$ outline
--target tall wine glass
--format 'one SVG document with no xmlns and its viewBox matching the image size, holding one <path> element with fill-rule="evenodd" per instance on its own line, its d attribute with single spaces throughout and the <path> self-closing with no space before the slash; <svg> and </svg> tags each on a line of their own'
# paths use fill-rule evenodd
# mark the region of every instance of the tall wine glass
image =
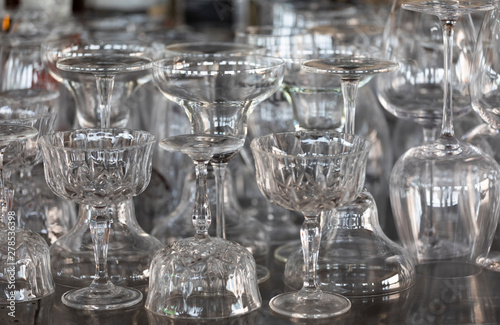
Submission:
<svg viewBox="0 0 500 325">
<path fill-rule="evenodd" d="M 125 129 L 82 129 L 72 131 L 60 132 L 42 137 L 40 143 L 44 161 L 44 169 L 47 182 L 51 190 L 59 196 L 83 205 L 90 204 L 92 213 L 88 224 L 91 231 L 95 261 L 95 276 L 89 287 L 68 291 L 61 297 L 64 304 L 74 308 L 86 310 L 108 310 L 124 308 L 139 303 L 142 299 L 142 294 L 139 290 L 113 285 L 108 274 L 107 255 L 112 219 L 111 213 L 115 213 L 112 204 L 128 200 L 144 191 L 150 180 L 152 165 L 152 148 L 155 143 L 155 137 L 145 131 L 133 131 Z"/>
<path fill-rule="evenodd" d="M 500 31 L 500 26 L 499 21 L 500 11 L 498 7 L 485 15 L 479 34 L 474 56 L 474 60 L 471 68 L 472 72 L 470 84 L 470 91 L 472 106 L 484 122 L 463 136 L 464 140 L 481 148 L 484 152 L 489 154 L 498 162 L 500 162 L 500 117 L 498 109 L 500 106 L 500 97 L 498 93 L 498 83 L 500 79 L 497 72 L 500 70 L 500 60 L 498 57 L 498 51 Z M 500 271 L 500 256 L 498 244 L 500 229 L 497 225 L 497 228 L 491 249 L 487 255 L 479 256 L 478 263 L 491 270 Z"/>
<path fill-rule="evenodd" d="M 256 172 L 259 188 L 268 199 L 288 209 L 302 212 L 305 218 L 301 231 L 301 238 L 304 260 L 305 275 L 302 290 L 277 295 L 270 302 L 271 309 L 280 314 L 295 318 L 326 318 L 347 312 L 351 307 L 348 299 L 340 295 L 328 292 L 322 292 L 317 282 L 316 271 L 321 232 L 318 217 L 321 212 L 331 210 L 353 201 L 360 193 L 363 187 L 367 160 L 370 144 L 367 140 L 354 135 L 323 132 L 305 132 L 299 131 L 266 135 L 252 140 L 251 148 L 255 158 Z"/>
<path fill-rule="evenodd" d="M 0 288 L 3 293 L 0 298 L 0 304 L 11 304 L 11 301 L 22 302 L 40 299 L 54 292 L 54 285 L 50 268 L 50 257 L 47 243 L 41 236 L 28 230 L 17 227 L 16 216 L 15 212 L 9 210 L 10 193 L 5 184 L 5 180 L 3 164 L 8 145 L 18 141 L 26 141 L 36 136 L 37 130 L 30 126 L 16 123 L 0 122 L 0 211 L 1 215 L 0 228 Z"/>
<path fill-rule="evenodd" d="M 390 195 L 400 239 L 418 263 L 417 272 L 425 273 L 431 270 L 433 276 L 446 276 L 444 269 L 439 267 L 443 263 L 448 266 L 456 264 L 463 277 L 480 271 L 475 265 L 477 257 L 486 253 L 490 247 L 498 217 L 498 204 L 500 185 L 498 180 L 500 168 L 494 160 L 475 147 L 460 141 L 455 137 L 453 125 L 453 78 L 452 74 L 454 27 L 459 17 L 475 11 L 493 9 L 492 5 L 483 1 L 458 1 L 436 0 L 434 1 L 415 1 L 404 3 L 401 8 L 438 16 L 442 24 L 444 47 L 444 77 L 443 112 L 441 135 L 435 142 L 429 143 L 410 149 L 398 160 L 393 169 L 390 182 Z"/>
<path fill-rule="evenodd" d="M 131 43 L 99 43 L 78 45 L 62 50 L 56 62 L 56 67 L 61 70 L 60 74 L 62 78 L 66 80 L 75 97 L 78 111 L 78 121 L 82 127 L 89 127 L 94 125 L 94 120 L 98 115 L 101 128 L 107 128 L 118 125 L 124 126 L 129 112 L 120 107 L 112 111 L 112 96 L 114 91 L 127 93 L 150 80 L 151 76 L 150 70 L 152 62 L 152 55 L 147 47 Z M 98 105 L 96 112 L 92 102 L 96 96 Z M 117 94 L 116 100 L 124 100 L 127 96 Z M 119 83 L 120 87 L 115 90 L 115 80 Z M 92 87 L 92 78 L 96 89 Z"/>
<path fill-rule="evenodd" d="M 400 63 L 400 69 L 391 73 L 385 78 L 376 78 L 375 83 L 376 93 L 385 110 L 398 118 L 416 123 L 422 127 L 423 133 L 423 143 L 433 142 L 436 137 L 436 132 L 442 123 L 444 66 L 443 34 L 440 29 L 441 23 L 437 17 L 416 12 L 401 9 L 402 0 L 393 0 L 390 15 L 384 32 L 382 49 L 387 58 Z M 472 19 L 470 14 L 463 14 L 456 22 L 454 29 L 459 36 L 453 45 L 454 63 L 451 68 L 454 74 L 452 79 L 453 113 L 455 118 L 463 116 L 472 111 L 469 93 L 469 84 L 473 51 L 476 39 L 476 34 Z"/>
<path fill-rule="evenodd" d="M 260 307 L 261 299 L 257 283 L 255 262 L 251 253 L 239 244 L 218 237 L 212 238 L 207 234 L 211 221 L 211 216 L 207 193 L 207 165 L 214 156 L 234 156 L 243 145 L 245 140 L 241 137 L 212 134 L 189 134 L 166 138 L 160 144 L 164 149 L 180 151 L 190 156 L 194 162 L 196 174 L 196 189 L 194 209 L 191 219 L 196 231 L 195 237 L 182 239 L 160 250 L 152 261 L 150 270 L 151 279 L 145 308 L 156 314 L 174 318 L 197 319 L 210 319 L 241 315 L 252 312 Z"/>
</svg>

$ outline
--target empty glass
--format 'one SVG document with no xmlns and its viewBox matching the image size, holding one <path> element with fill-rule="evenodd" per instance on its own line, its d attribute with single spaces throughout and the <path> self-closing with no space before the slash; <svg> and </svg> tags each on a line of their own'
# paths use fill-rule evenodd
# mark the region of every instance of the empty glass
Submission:
<svg viewBox="0 0 500 325">
<path fill-rule="evenodd" d="M 60 132 L 42 137 L 40 143 L 43 155 L 46 179 L 49 186 L 57 195 L 83 205 L 90 205 L 91 216 L 89 222 L 94 248 L 96 271 L 92 282 L 89 287 L 68 291 L 61 298 L 65 305 L 78 309 L 93 310 L 106 310 L 123 308 L 137 304 L 142 300 L 142 293 L 135 289 L 116 286 L 110 280 L 107 268 L 108 239 L 113 228 L 111 214 L 117 212 L 112 209 L 112 205 L 128 200 L 144 191 L 150 180 L 152 164 L 152 149 L 156 138 L 147 132 L 122 129 L 83 129 L 74 131 Z"/>
</svg>

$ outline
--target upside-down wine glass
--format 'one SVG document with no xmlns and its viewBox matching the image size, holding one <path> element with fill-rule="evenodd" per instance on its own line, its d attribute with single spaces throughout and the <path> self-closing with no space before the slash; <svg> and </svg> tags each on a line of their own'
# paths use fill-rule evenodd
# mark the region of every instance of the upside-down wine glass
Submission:
<svg viewBox="0 0 500 325">
<path fill-rule="evenodd" d="M 196 232 L 193 238 L 185 238 L 165 247 L 157 253 L 152 262 L 150 270 L 151 276 L 146 304 L 146 308 L 156 314 L 173 318 L 198 319 L 210 319 L 237 316 L 249 313 L 261 306 L 261 300 L 256 277 L 256 265 L 252 255 L 247 249 L 238 244 L 219 237 L 210 237 L 207 232 L 211 222 L 211 215 L 207 192 L 207 165 L 214 156 L 234 156 L 243 145 L 245 140 L 241 137 L 212 134 L 189 134 L 165 138 L 160 144 L 163 149 L 180 151 L 191 157 L 195 166 L 196 177 L 195 204 L 191 219 Z"/>
<path fill-rule="evenodd" d="M 9 211 L 10 194 L 5 184 L 4 169 L 3 170 L 4 155 L 9 144 L 18 141 L 24 141 L 36 136 L 37 130 L 31 126 L 6 122 L 1 122 L 0 127 L 0 202 L 1 206 L 0 239 L 0 288 L 2 293 L 0 297 L 0 304 L 7 304 L 15 307 L 15 302 L 23 302 L 42 298 L 54 292 L 54 285 L 50 268 L 50 256 L 47 243 L 40 235 L 31 231 L 17 227 L 16 213 Z"/>
<path fill-rule="evenodd" d="M 163 94 L 169 99 L 180 105 L 185 109 L 190 121 L 192 134 L 214 134 L 236 136 L 245 140 L 247 132 L 247 124 L 248 118 L 255 106 L 273 94 L 279 87 L 283 79 L 284 67 L 283 61 L 278 58 L 257 55 L 239 56 L 208 55 L 197 57 L 183 56 L 155 61 L 153 65 L 153 75 L 155 83 Z M 219 180 L 222 185 L 225 168 L 234 155 L 216 155 L 211 160 L 212 164 L 217 166 L 220 170 Z M 222 207 L 218 206 L 217 221 L 217 236 L 225 239 Z M 268 271 L 261 268 L 264 277 L 268 277 Z M 223 197 L 217 200 L 217 204 L 223 201 Z"/>
<path fill-rule="evenodd" d="M 111 214 L 117 212 L 112 208 L 113 204 L 128 200 L 144 191 L 149 182 L 152 168 L 152 148 L 155 143 L 155 137 L 144 131 L 136 131 L 124 129 L 83 129 L 58 133 L 41 137 L 40 144 L 44 161 L 44 169 L 47 182 L 52 191 L 59 196 L 83 205 L 91 205 L 91 214 L 89 225 L 94 246 L 95 268 L 95 275 L 89 287 L 70 290 L 62 296 L 63 304 L 74 308 L 86 310 L 111 310 L 132 306 L 142 301 L 142 293 L 138 290 L 114 285 L 109 278 L 107 260 L 108 242 L 113 218 Z"/>
<path fill-rule="evenodd" d="M 485 15 L 478 37 L 477 44 L 471 69 L 472 72 L 470 86 L 470 91 L 472 106 L 485 123 L 478 126 L 463 136 L 464 140 L 481 148 L 484 152 L 489 154 L 498 162 L 500 162 L 500 116 L 499 112 L 500 104 L 500 99 L 498 86 L 500 79 L 498 72 L 500 71 L 500 60 L 497 54 L 500 43 L 500 23 L 499 25 L 500 10 L 497 8 Z M 484 267 L 496 271 L 500 271 L 500 254 L 499 250 L 500 228 L 498 225 L 490 251 L 486 254 L 478 257 L 478 263 Z"/>
<path fill-rule="evenodd" d="M 270 308 L 277 313 L 294 318 L 324 318 L 339 315 L 350 310 L 350 301 L 343 296 L 329 292 L 322 292 L 317 282 L 316 273 L 319 246 L 321 238 L 321 231 L 318 217 L 321 212 L 338 208 L 352 201 L 361 193 L 364 183 L 367 157 L 371 144 L 366 140 L 358 136 L 333 132 L 297 131 L 265 135 L 252 140 L 251 147 L 255 160 L 257 180 L 260 190 L 270 200 L 288 209 L 302 212 L 305 218 L 301 231 L 301 235 L 305 272 L 302 289 L 281 294 L 270 300 Z"/>
<path fill-rule="evenodd" d="M 441 277 L 449 276 L 450 265 L 454 270 L 454 276 L 466 276 L 479 272 L 480 268 L 475 265 L 477 257 L 486 254 L 491 244 L 498 219 L 500 191 L 500 168 L 494 159 L 472 145 L 459 141 L 455 136 L 453 125 L 453 76 L 452 72 L 454 27 L 459 17 L 472 12 L 493 9 L 493 4 L 482 1 L 429 0 L 431 1 L 415 1 L 403 3 L 402 8 L 438 16 L 442 25 L 444 48 L 444 75 L 443 110 L 441 135 L 437 140 L 408 150 L 396 163 L 391 174 L 390 185 L 390 196 L 399 236 L 403 244 L 416 260 L 418 273 Z"/>
<path fill-rule="evenodd" d="M 402 0 L 393 0 L 390 15 L 387 22 L 383 38 L 383 50 L 386 57 L 399 63 L 401 68 L 383 78 L 376 78 L 375 83 L 376 93 L 384 109 L 399 119 L 400 124 L 405 120 L 418 124 L 422 129 L 422 143 L 413 141 L 416 145 L 434 142 L 436 133 L 442 123 L 444 63 L 443 37 L 440 20 L 434 16 L 401 9 Z M 459 35 L 453 47 L 454 59 L 455 64 L 451 68 L 454 74 L 453 83 L 453 113 L 455 119 L 465 115 L 472 111 L 469 92 L 469 85 L 473 52 L 477 36 L 472 19 L 470 14 L 464 14 L 455 24 L 455 34 Z M 393 137 L 396 158 L 409 149 L 407 144 L 403 142 L 409 131 L 405 128 L 406 134 Z"/>
</svg>

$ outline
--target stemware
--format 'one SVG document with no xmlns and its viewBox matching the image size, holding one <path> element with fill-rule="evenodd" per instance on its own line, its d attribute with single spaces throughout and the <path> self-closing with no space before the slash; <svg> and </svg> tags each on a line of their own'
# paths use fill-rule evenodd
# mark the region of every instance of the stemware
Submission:
<svg viewBox="0 0 500 325">
<path fill-rule="evenodd" d="M 0 121 L 31 126 L 38 130 L 37 136 L 25 141 L 21 141 L 11 144 L 10 149 L 7 153 L 5 168 L 13 172 L 10 176 L 10 181 L 15 192 L 13 199 L 13 209 L 17 215 L 18 225 L 38 233 L 50 244 L 70 229 L 68 227 L 74 219 L 75 214 L 71 212 L 74 206 L 67 201 L 42 193 L 41 186 L 37 181 L 37 177 L 32 174 L 33 167 L 41 162 L 41 154 L 37 145 L 38 138 L 53 131 L 58 111 L 59 92 L 40 89 L 19 89 L 0 92 Z M 68 211 L 68 216 L 56 215 L 62 211 Z"/>
<path fill-rule="evenodd" d="M 83 205 L 91 205 L 91 216 L 88 224 L 91 231 L 96 266 L 94 279 L 89 287 L 68 291 L 61 297 L 64 304 L 74 308 L 88 310 L 107 310 L 123 308 L 137 304 L 142 300 L 142 293 L 135 289 L 116 286 L 110 280 L 107 268 L 107 252 L 112 220 L 111 214 L 115 212 L 110 205 L 130 199 L 144 191 L 150 180 L 151 170 L 152 148 L 155 142 L 155 137 L 144 131 L 133 131 L 125 129 L 83 129 L 71 131 L 60 132 L 42 137 L 40 143 L 44 161 L 44 169 L 47 182 L 52 191 L 58 195 Z"/>
<path fill-rule="evenodd" d="M 0 195 L 1 205 L 0 242 L 1 246 L 0 257 L 0 286 L 2 293 L 0 300 L 0 304 L 9 304 L 31 300 L 40 299 L 54 292 L 54 287 L 50 267 L 50 257 L 47 243 L 41 236 L 28 230 L 17 227 L 15 211 L 9 211 L 10 192 L 6 189 L 3 165 L 8 144 L 18 141 L 25 141 L 36 136 L 37 130 L 30 126 L 26 125 L 3 122 L 0 125 Z"/>
<path fill-rule="evenodd" d="M 271 96 L 279 87 L 283 79 L 284 65 L 282 59 L 257 55 L 241 56 L 207 55 L 203 56 L 183 56 L 155 61 L 153 65 L 153 77 L 160 91 L 169 99 L 180 105 L 185 109 L 190 121 L 192 134 L 216 134 L 236 136 L 245 140 L 247 132 L 248 117 L 254 109 L 256 105 Z M 217 201 L 216 206 L 216 232 L 218 237 L 225 238 L 225 230 L 223 208 L 223 182 L 226 167 L 232 156 L 219 155 L 212 158 L 211 162 L 216 172 Z"/>
<path fill-rule="evenodd" d="M 391 73 L 385 78 L 376 78 L 375 83 L 375 89 L 380 102 L 385 110 L 398 118 L 416 123 L 422 127 L 423 135 L 423 143 L 433 142 L 441 123 L 443 103 L 444 60 L 443 41 L 443 35 L 440 30 L 441 23 L 437 17 L 416 12 L 401 9 L 402 0 L 393 0 L 391 11 L 384 33 L 382 49 L 387 58 L 400 63 L 400 69 Z M 472 19 L 470 14 L 463 14 L 456 22 L 454 29 L 459 36 L 453 46 L 454 60 L 455 64 L 451 68 L 454 74 L 452 81 L 453 111 L 454 117 L 459 118 L 472 111 L 469 92 L 469 84 L 473 51 L 476 39 L 476 34 Z"/>
<path fill-rule="evenodd" d="M 93 127 L 97 118 L 102 128 L 117 127 L 124 127 L 127 122 L 128 110 L 123 103 L 137 88 L 151 79 L 150 69 L 153 55 L 148 47 L 130 42 L 115 43 L 106 42 L 95 44 L 85 44 L 67 47 L 61 50 L 56 57 L 56 66 L 60 71 L 58 73 L 75 97 L 77 109 L 77 120 L 81 127 Z M 48 60 L 54 59 L 52 55 Z"/>
<path fill-rule="evenodd" d="M 497 93 L 499 77 L 496 72 L 500 69 L 500 61 L 497 54 L 497 48 L 500 44 L 498 37 L 500 34 L 499 16 L 500 12 L 497 8 L 485 15 L 478 37 L 477 45 L 475 49 L 474 58 L 471 69 L 473 72 L 471 76 L 470 87 L 471 102 L 474 110 L 482 119 L 484 123 L 474 128 L 464 135 L 463 139 L 467 142 L 475 145 L 491 156 L 498 162 L 500 162 L 500 158 L 498 149 L 500 136 L 500 120 L 498 112 L 498 108 L 500 105 L 500 98 Z M 491 270 L 500 271 L 500 257 L 498 245 L 498 241 L 500 230 L 498 225 L 491 248 L 487 255 L 479 256 L 478 261 L 479 264 Z"/>
<path fill-rule="evenodd" d="M 438 16 L 442 24 L 444 48 L 444 72 L 443 111 L 441 135 L 437 140 L 411 149 L 398 159 L 392 171 L 390 182 L 390 196 L 399 237 L 404 245 L 417 262 L 417 272 L 424 272 L 432 268 L 434 276 L 444 276 L 440 265 L 456 265 L 463 277 L 480 271 L 475 265 L 477 257 L 483 255 L 489 250 L 498 218 L 499 174 L 500 170 L 497 162 L 474 146 L 459 141 L 455 136 L 453 125 L 453 77 L 452 73 L 454 26 L 460 16 L 476 11 L 493 9 L 492 4 L 482 1 L 457 1 L 437 0 L 404 3 L 401 8 Z"/>
<path fill-rule="evenodd" d="M 251 148 L 255 158 L 257 181 L 260 189 L 268 199 L 288 209 L 301 212 L 306 217 L 301 229 L 305 273 L 302 290 L 285 293 L 274 297 L 270 302 L 271 309 L 280 314 L 295 318 L 323 318 L 338 315 L 348 311 L 350 307 L 349 299 L 337 294 L 321 291 L 316 278 L 316 271 L 321 232 L 318 217 L 321 212 L 334 209 L 352 201 L 359 195 L 363 187 L 365 176 L 366 162 L 370 146 L 369 141 L 354 135 L 323 132 L 311 132 L 299 131 L 266 135 L 252 140 Z"/>
<path fill-rule="evenodd" d="M 241 137 L 212 134 L 189 134 L 166 138 L 160 144 L 164 149 L 180 151 L 190 156 L 194 162 L 196 175 L 195 205 L 192 215 L 192 222 L 196 230 L 194 237 L 182 239 L 160 250 L 152 261 L 150 270 L 151 278 L 146 304 L 146 308 L 154 313 L 174 318 L 203 319 L 220 318 L 247 314 L 260 307 L 261 301 L 256 275 L 256 265 L 251 253 L 242 246 L 219 237 L 212 238 L 207 234 L 211 221 L 211 216 L 207 193 L 207 165 L 214 156 L 234 156 L 243 145 L 245 139 Z"/>
</svg>

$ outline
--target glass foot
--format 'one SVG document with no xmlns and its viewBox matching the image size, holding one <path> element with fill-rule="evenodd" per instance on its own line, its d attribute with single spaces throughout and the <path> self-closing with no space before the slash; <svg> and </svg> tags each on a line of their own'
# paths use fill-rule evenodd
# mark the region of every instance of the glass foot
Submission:
<svg viewBox="0 0 500 325">
<path fill-rule="evenodd" d="M 326 318 L 340 315 L 350 310 L 351 304 L 349 300 L 344 296 L 328 292 L 322 292 L 306 295 L 300 291 L 281 294 L 273 298 L 269 304 L 273 312 L 292 318 L 303 319 L 313 319 Z"/>
<path fill-rule="evenodd" d="M 256 269 L 257 283 L 260 284 L 266 281 L 270 278 L 270 272 L 268 268 L 262 265 L 258 264 L 256 265 Z"/>
<path fill-rule="evenodd" d="M 477 264 L 487 269 L 492 270 L 490 271 L 500 272 L 500 252 L 498 251 L 490 251 L 486 257 L 479 257 L 477 260 Z"/>
<path fill-rule="evenodd" d="M 284 244 L 280 246 L 275 250 L 274 255 L 275 261 L 281 263 L 286 264 L 287 261 L 289 256 L 296 252 L 297 250 L 301 249 L 301 244 L 300 240 L 295 240 L 285 244 Z"/>
<path fill-rule="evenodd" d="M 110 310 L 126 308 L 137 304 L 141 302 L 143 295 L 139 290 L 117 286 L 116 286 L 109 290 L 100 290 L 98 291 L 89 287 L 67 291 L 62 297 L 62 301 L 66 306 L 78 309 L 87 310 Z"/>
</svg>

